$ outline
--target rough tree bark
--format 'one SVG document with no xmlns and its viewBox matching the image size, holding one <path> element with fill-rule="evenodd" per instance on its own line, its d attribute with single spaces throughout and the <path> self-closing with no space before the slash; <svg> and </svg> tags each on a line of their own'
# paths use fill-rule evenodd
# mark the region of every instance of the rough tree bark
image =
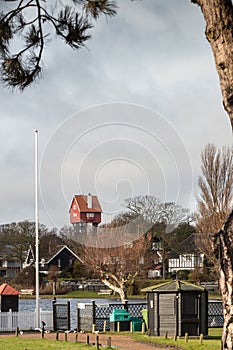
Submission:
<svg viewBox="0 0 233 350">
<path fill-rule="evenodd" d="M 223 105 L 230 118 L 232 129 L 233 127 L 233 7 L 232 0 L 192 0 L 190 1 L 199 5 L 203 14 L 206 24 L 206 37 L 210 44 L 213 54 L 216 68 L 219 78 L 221 90 L 223 98 Z M 232 238 L 233 236 L 233 213 L 231 213 L 223 229 L 217 235 L 218 239 L 215 239 L 215 245 L 218 244 L 214 249 L 219 251 L 220 274 L 219 281 L 221 291 L 223 300 L 224 316 L 224 324 L 222 338 L 222 349 L 233 350 L 233 295 L 232 290 L 233 268 Z"/>
<path fill-rule="evenodd" d="M 122 304 L 125 304 L 127 299 L 127 293 L 125 285 L 128 281 L 129 280 L 121 278 L 123 279 L 116 278 L 118 277 L 113 274 L 108 274 L 112 281 L 116 281 L 114 285 L 110 280 L 105 278 L 101 278 L 101 281 L 115 293 L 119 294 Z M 131 283 L 134 281 L 137 274 L 136 272 L 135 274 L 130 281 Z"/>
<path fill-rule="evenodd" d="M 214 237 L 214 248 L 216 256 L 219 260 L 220 271 L 219 282 L 219 286 L 221 291 L 223 303 L 224 321 L 222 336 L 222 350 L 232 350 L 233 348 L 232 339 L 233 341 L 233 297 L 232 293 L 233 271 L 233 252 L 232 248 L 233 238 L 233 212 L 232 212 L 226 222 L 222 230 L 219 231 Z"/>
<path fill-rule="evenodd" d="M 190 0 L 194 3 L 198 4 L 200 7 L 206 22 L 206 37 L 209 42 L 210 43 L 214 58 L 217 72 L 219 77 L 223 100 L 224 107 L 230 118 L 231 124 L 233 129 L 233 7 L 232 0 Z"/>
</svg>

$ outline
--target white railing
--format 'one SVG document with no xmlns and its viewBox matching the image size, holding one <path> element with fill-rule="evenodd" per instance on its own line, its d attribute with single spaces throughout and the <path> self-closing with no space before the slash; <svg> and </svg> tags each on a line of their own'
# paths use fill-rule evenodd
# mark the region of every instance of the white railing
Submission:
<svg viewBox="0 0 233 350">
<path fill-rule="evenodd" d="M 34 330 L 35 328 L 36 320 L 36 316 L 35 312 L 28 311 L 24 311 L 16 312 L 8 311 L 10 312 L 0 312 L 0 332 L 4 332 L 15 331 L 17 327 L 21 330 Z M 42 320 L 43 321 L 44 321 L 46 325 L 46 329 L 48 330 L 52 330 L 53 328 L 53 314 L 52 310 L 50 311 L 46 311 L 40 310 L 40 325 Z"/>
</svg>

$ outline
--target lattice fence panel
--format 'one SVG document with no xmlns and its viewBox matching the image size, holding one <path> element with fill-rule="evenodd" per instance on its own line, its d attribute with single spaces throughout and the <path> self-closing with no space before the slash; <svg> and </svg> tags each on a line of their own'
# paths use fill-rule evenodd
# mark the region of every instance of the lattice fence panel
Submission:
<svg viewBox="0 0 233 350">
<path fill-rule="evenodd" d="M 106 321 L 106 331 L 110 330 L 110 323 L 109 318 L 114 309 L 121 309 L 123 305 L 119 304 L 109 304 L 108 306 L 104 305 L 95 305 L 95 320 L 96 330 L 102 331 L 104 327 L 104 321 Z M 128 304 L 128 311 L 131 317 L 138 317 L 142 318 L 141 310 L 145 308 L 146 308 L 146 303 L 131 303 L 133 304 Z"/>
<path fill-rule="evenodd" d="M 208 327 L 211 328 L 221 328 L 223 325 L 223 309 L 222 302 L 216 301 L 209 301 L 208 304 Z"/>
</svg>

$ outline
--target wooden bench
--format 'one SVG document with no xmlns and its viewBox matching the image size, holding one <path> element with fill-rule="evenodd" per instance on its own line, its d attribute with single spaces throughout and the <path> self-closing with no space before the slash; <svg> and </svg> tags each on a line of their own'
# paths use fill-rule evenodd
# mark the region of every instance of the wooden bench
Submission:
<svg viewBox="0 0 233 350">
<path fill-rule="evenodd" d="M 34 291 L 33 289 L 21 289 L 20 292 L 21 294 L 26 295 L 32 295 Z"/>
<path fill-rule="evenodd" d="M 99 290 L 98 295 L 111 295 L 112 294 L 112 290 L 110 289 L 101 289 L 103 290 Z"/>
</svg>

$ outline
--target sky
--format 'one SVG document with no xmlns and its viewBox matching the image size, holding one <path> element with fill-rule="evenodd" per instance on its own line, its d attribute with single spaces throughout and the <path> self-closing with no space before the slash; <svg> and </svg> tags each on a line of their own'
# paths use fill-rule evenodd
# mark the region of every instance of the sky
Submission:
<svg viewBox="0 0 233 350">
<path fill-rule="evenodd" d="M 200 155 L 207 143 L 212 142 L 218 146 L 231 145 L 232 139 L 230 123 L 222 105 L 219 83 L 210 47 L 204 35 L 205 25 L 200 9 L 188 0 L 145 0 L 141 1 L 119 0 L 118 14 L 113 18 L 98 20 L 91 32 L 92 38 L 82 50 L 74 51 L 59 40 L 50 40 L 43 55 L 43 78 L 22 93 L 11 91 L 1 86 L 0 105 L 1 126 L 0 131 L 0 224 L 34 219 L 35 147 L 35 130 L 39 130 L 39 221 L 49 227 L 61 227 L 69 224 L 69 208 L 74 194 L 97 194 L 107 221 L 122 210 L 124 198 L 140 195 L 153 195 L 164 201 L 173 201 L 194 211 L 198 192 L 197 180 L 200 173 Z"/>
</svg>

